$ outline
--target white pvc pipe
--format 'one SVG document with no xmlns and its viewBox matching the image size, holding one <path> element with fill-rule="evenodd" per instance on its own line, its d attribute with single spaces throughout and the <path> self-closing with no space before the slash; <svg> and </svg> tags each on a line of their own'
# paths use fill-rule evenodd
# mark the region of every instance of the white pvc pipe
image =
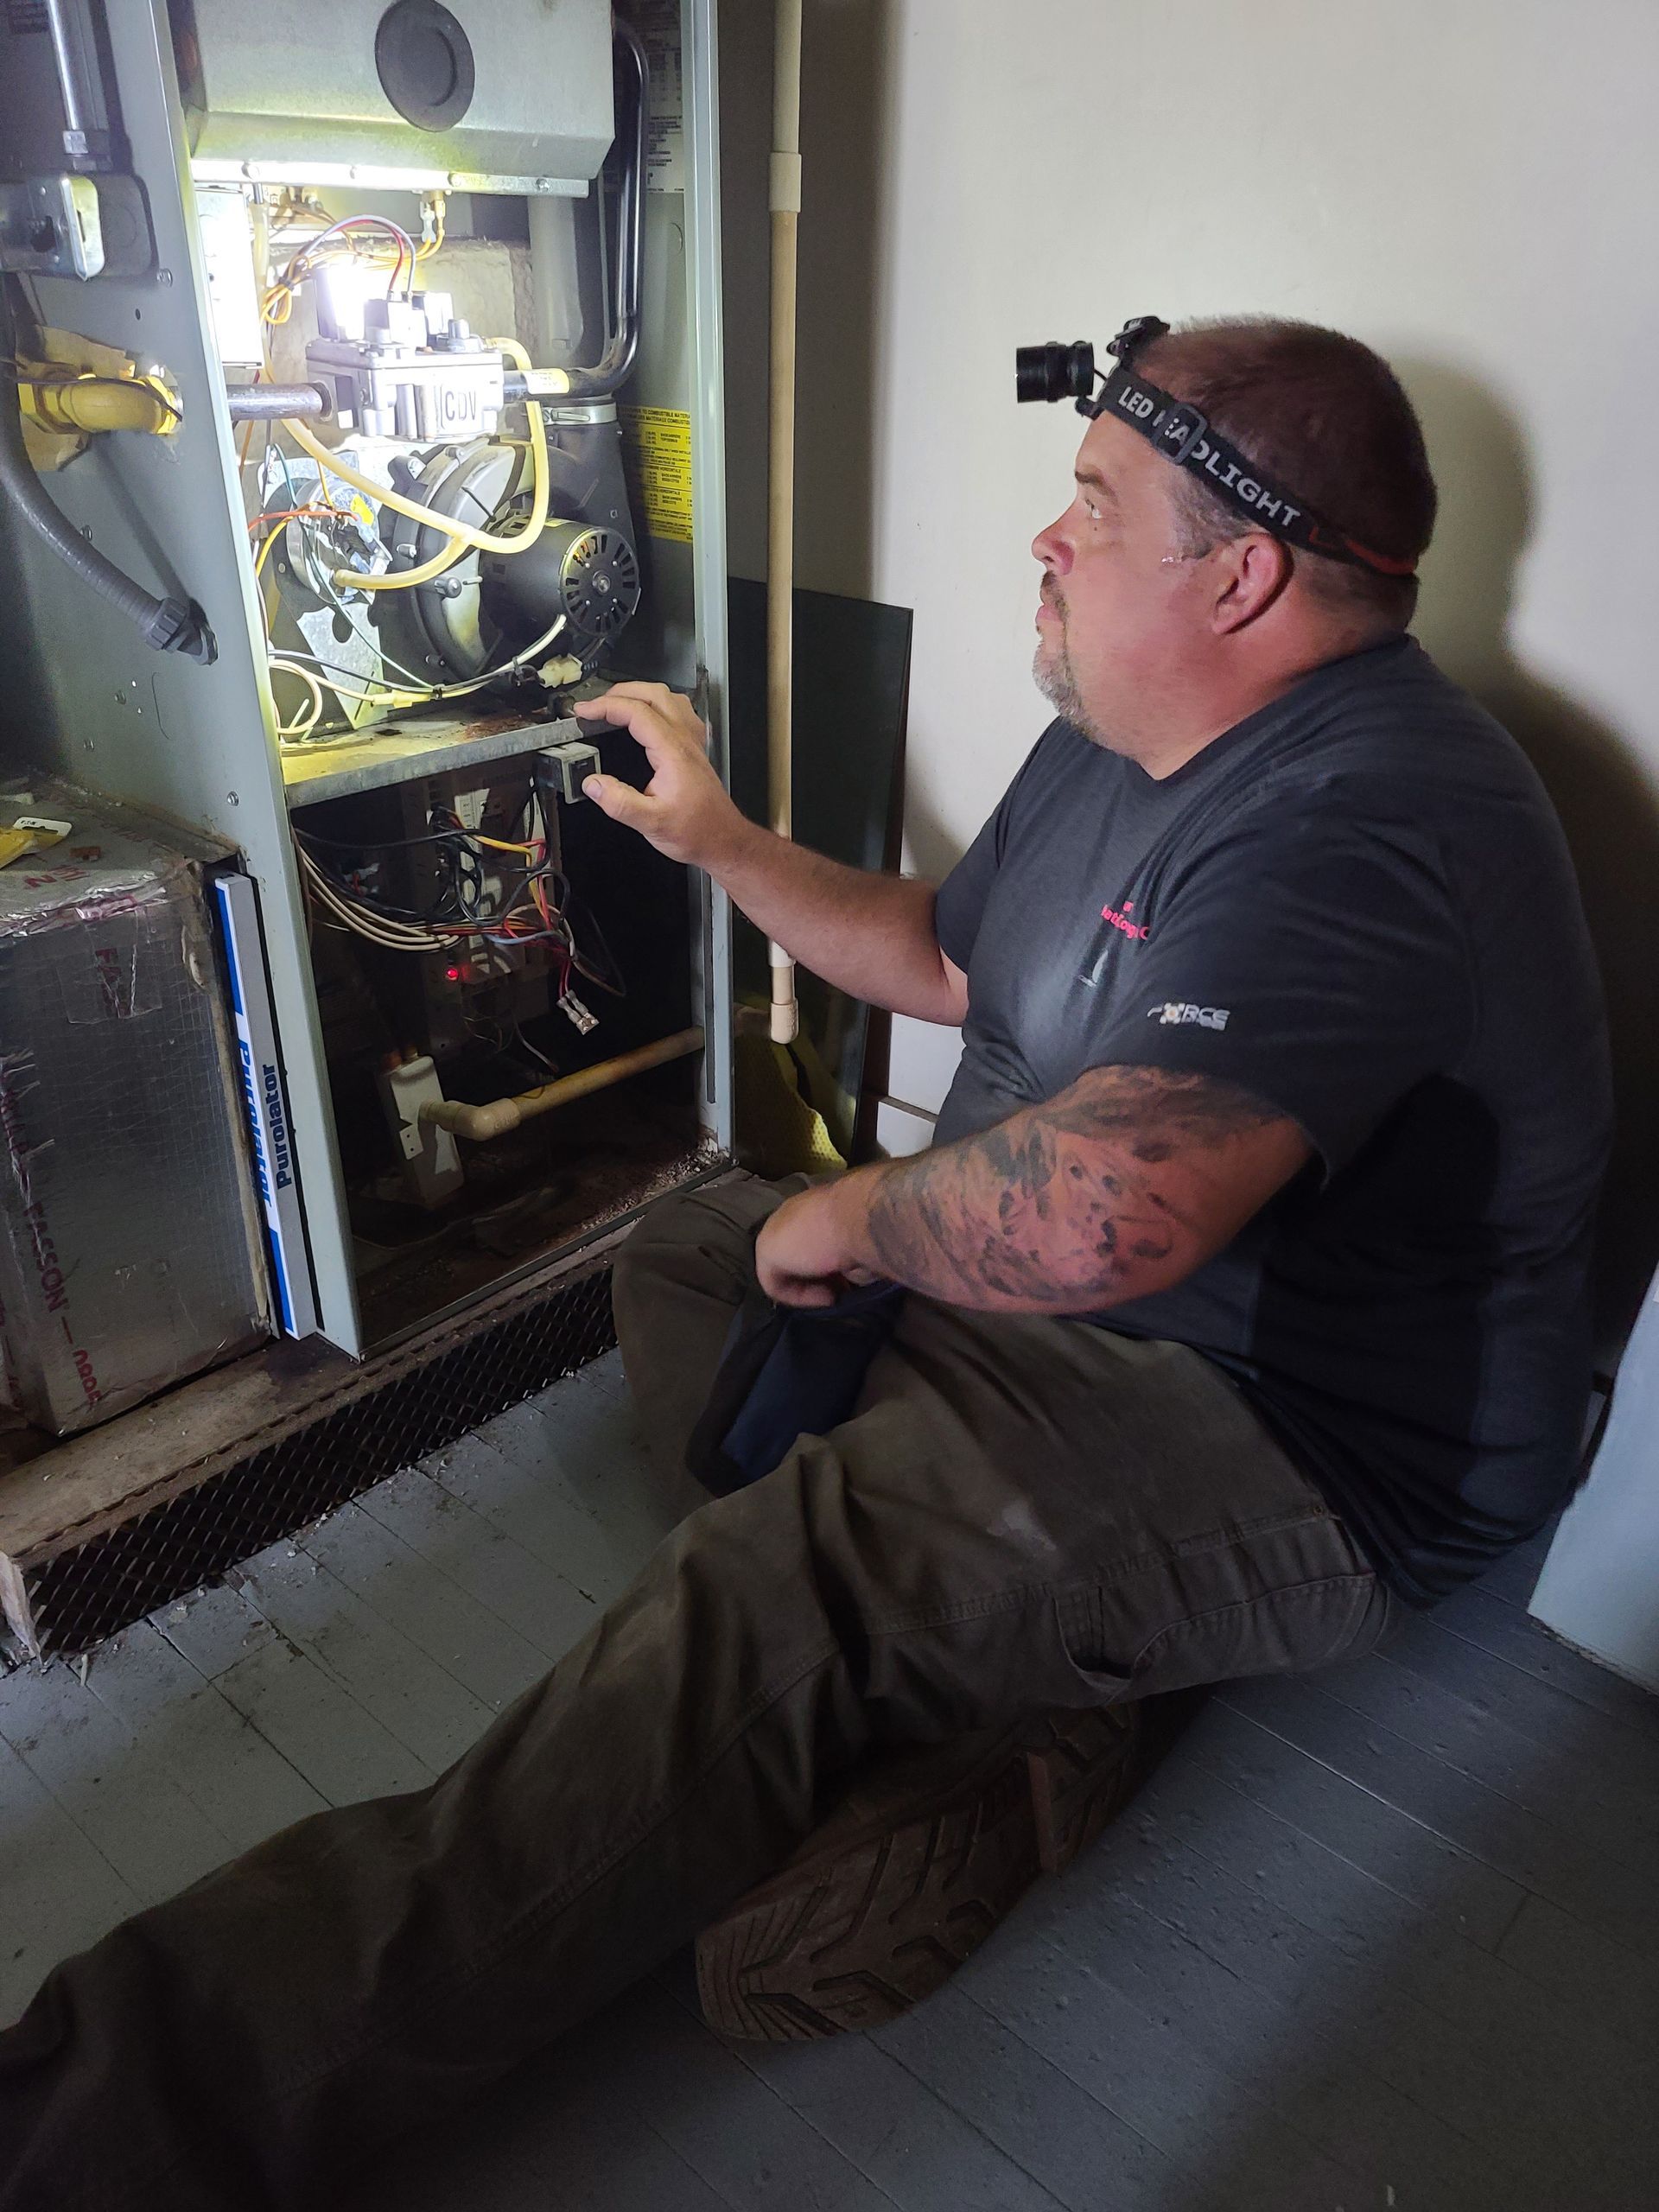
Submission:
<svg viewBox="0 0 1659 2212">
<path fill-rule="evenodd" d="M 770 168 L 771 267 L 767 605 L 768 779 L 772 827 L 781 836 L 792 836 L 792 616 L 797 291 L 797 226 L 801 204 L 800 103 L 803 0 L 775 0 L 773 148 Z M 769 945 L 771 1000 L 770 1034 L 775 1042 L 789 1043 L 799 1031 L 794 963 L 775 941 Z"/>
<path fill-rule="evenodd" d="M 439 1098 L 423 1100 L 418 1108 L 418 1120 L 476 1142 L 486 1142 L 520 1127 L 523 1122 L 640 1073 L 700 1051 L 705 1040 L 700 1027 L 689 1027 L 669 1037 L 543 1084 L 530 1091 L 479 1104 Z"/>
</svg>

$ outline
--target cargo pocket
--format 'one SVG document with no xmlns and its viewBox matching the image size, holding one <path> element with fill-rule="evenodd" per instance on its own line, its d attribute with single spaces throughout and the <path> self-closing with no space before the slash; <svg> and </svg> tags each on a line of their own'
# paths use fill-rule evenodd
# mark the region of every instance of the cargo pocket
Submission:
<svg viewBox="0 0 1659 2212">
<path fill-rule="evenodd" d="M 1136 1695 L 1249 1676 L 1311 1671 L 1370 1650 L 1387 1628 L 1392 1601 L 1373 1573 L 1335 1576 L 1240 1599 L 1172 1624 L 1152 1637 L 1136 1657 L 1134 1672 Z"/>
<path fill-rule="evenodd" d="M 1085 1705 L 1113 1703 L 1139 1694 L 1133 1649 L 1124 1649 L 1121 1623 L 1116 1637 L 1108 1630 L 1109 1604 L 1116 1593 L 1097 1587 L 1057 1592 L 1052 1599 L 1056 1635 L 1063 1653 L 1065 1672 L 1079 1694 L 1075 1702 Z"/>
</svg>

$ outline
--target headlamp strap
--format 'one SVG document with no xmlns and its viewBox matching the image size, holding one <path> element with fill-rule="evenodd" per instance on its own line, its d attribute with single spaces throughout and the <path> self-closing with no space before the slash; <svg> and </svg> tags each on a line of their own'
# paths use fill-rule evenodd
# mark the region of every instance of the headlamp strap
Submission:
<svg viewBox="0 0 1659 2212">
<path fill-rule="evenodd" d="M 1136 430 L 1168 460 L 1201 478 L 1213 493 L 1257 525 L 1305 550 L 1387 575 L 1404 577 L 1416 574 L 1416 561 L 1381 555 L 1332 526 L 1300 501 L 1281 491 L 1231 442 L 1212 429 L 1202 411 L 1147 381 L 1127 365 L 1116 365 L 1103 378 L 1093 397 L 1077 401 L 1077 411 L 1093 418 L 1107 413 Z M 1163 334 L 1165 326 L 1143 317 L 1144 331 L 1131 324 L 1109 350 L 1128 356 L 1148 336 Z"/>
</svg>

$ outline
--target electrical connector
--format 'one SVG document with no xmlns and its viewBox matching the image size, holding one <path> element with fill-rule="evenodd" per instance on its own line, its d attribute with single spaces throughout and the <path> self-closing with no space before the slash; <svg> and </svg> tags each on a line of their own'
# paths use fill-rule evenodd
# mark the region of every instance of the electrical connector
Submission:
<svg viewBox="0 0 1659 2212">
<path fill-rule="evenodd" d="M 566 990 L 557 1001 L 558 1009 L 571 1021 L 580 1034 L 586 1036 L 598 1026 L 598 1019 L 573 991 Z"/>
<path fill-rule="evenodd" d="M 602 763 L 597 747 L 578 741 L 568 741 L 544 749 L 539 758 L 549 765 L 556 779 L 560 797 L 568 804 L 575 804 L 583 798 L 582 783 L 587 776 L 601 772 Z"/>
</svg>

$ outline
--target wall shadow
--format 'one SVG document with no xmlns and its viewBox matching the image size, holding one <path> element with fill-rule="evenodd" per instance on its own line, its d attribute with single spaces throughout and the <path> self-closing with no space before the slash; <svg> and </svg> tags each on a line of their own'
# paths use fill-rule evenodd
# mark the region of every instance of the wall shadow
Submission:
<svg viewBox="0 0 1659 2212">
<path fill-rule="evenodd" d="M 798 594 L 826 607 L 822 594 L 867 603 L 874 599 L 876 347 L 890 0 L 804 0 L 802 99 L 803 200 L 798 240 L 795 583 Z M 734 579 L 760 581 L 766 576 L 772 15 L 750 0 L 722 0 L 720 10 L 723 292 L 728 566 Z M 809 1033 L 830 1061 L 840 1059 L 837 1041 L 855 1028 L 863 1044 L 858 1151 L 867 1147 L 874 1095 L 885 1087 L 889 1018 L 810 986 Z M 764 709 L 758 699 L 740 714 L 742 686 L 734 664 L 729 710 L 734 783 L 749 786 L 748 811 L 764 812 Z M 855 728 L 830 748 L 841 774 L 861 781 L 860 802 L 883 846 L 890 778 L 872 769 L 869 750 Z M 818 700 L 803 696 L 810 645 L 797 652 L 798 773 L 805 771 L 804 744 Z M 887 611 L 864 607 L 876 623 Z"/>
<path fill-rule="evenodd" d="M 875 358 L 889 0 L 805 0 L 804 27 L 802 124 L 803 202 L 798 236 L 796 582 L 800 588 L 872 597 Z M 732 572 L 757 579 L 765 575 L 769 268 L 768 176 L 772 126 L 772 16 L 750 0 L 723 0 L 720 10 L 723 261 L 728 527 Z"/>
<path fill-rule="evenodd" d="M 13 776 L 48 770 L 58 748 L 45 738 L 55 725 L 55 709 L 42 649 L 42 631 L 35 620 L 28 574 L 16 537 L 26 526 L 10 516 L 0 525 L 0 775 Z"/>
<path fill-rule="evenodd" d="M 1659 799 L 1631 745 L 1585 706 L 1529 668 L 1516 654 L 1510 634 L 1516 573 L 1532 531 L 1535 501 L 1528 449 L 1518 423 L 1481 384 L 1438 361 L 1395 362 L 1419 410 L 1443 490 L 1440 524 L 1424 569 L 1424 592 L 1414 630 L 1439 662 L 1506 724 L 1531 758 L 1560 815 L 1574 861 L 1607 997 L 1618 1129 L 1600 1215 L 1595 1313 L 1599 1360 L 1616 1362 L 1659 1255 L 1659 1179 L 1651 1168 L 1659 1144 Z"/>
</svg>

